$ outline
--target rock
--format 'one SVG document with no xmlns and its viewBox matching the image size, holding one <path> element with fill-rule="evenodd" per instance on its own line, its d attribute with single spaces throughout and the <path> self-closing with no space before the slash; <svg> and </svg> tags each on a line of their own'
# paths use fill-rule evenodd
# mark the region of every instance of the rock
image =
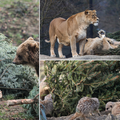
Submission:
<svg viewBox="0 0 120 120">
<path fill-rule="evenodd" d="M 104 120 L 117 120 L 116 116 L 111 115 L 113 114 L 108 114 L 107 118 Z M 119 120 L 119 119 L 118 118 L 118 120 Z"/>
<path fill-rule="evenodd" d="M 47 94 L 49 95 L 46 95 L 43 101 L 40 101 L 41 104 L 43 104 L 39 107 L 42 107 L 42 105 L 45 107 L 45 112 L 46 116 L 49 115 L 51 116 L 53 108 L 53 101 L 52 94 Z"/>
<path fill-rule="evenodd" d="M 70 120 L 70 118 L 75 114 L 72 114 L 68 116 L 57 117 L 57 118 L 53 117 L 49 118 L 48 116 L 47 120 Z M 107 116 L 108 115 L 103 115 L 101 116 L 88 116 L 87 118 L 90 120 L 105 120 Z M 74 120 L 83 120 L 83 118 L 79 117 Z"/>
<path fill-rule="evenodd" d="M 103 113 L 103 115 L 99 116 L 96 114 L 92 116 L 87 116 L 86 118 L 90 120 L 120 120 L 120 114 L 116 116 L 113 116 L 113 115 L 109 113 L 108 115 L 105 115 L 106 112 L 105 111 L 100 113 L 102 114 Z M 54 117 L 47 117 L 47 120 L 70 120 L 70 118 L 75 114 L 72 114 L 68 116 Z M 83 120 L 83 118 L 79 117 L 75 119 L 73 120 Z"/>
<path fill-rule="evenodd" d="M 56 60 L 119 60 L 120 59 L 120 55 L 107 55 L 103 56 L 93 55 L 87 55 L 75 57 L 73 58 L 74 57 L 69 58 L 65 58 L 53 57 L 45 55 L 40 55 L 40 59 L 49 60 L 47 59 Z"/>
<path fill-rule="evenodd" d="M 40 54 L 40 59 L 44 59 L 44 60 L 49 59 L 53 59 L 56 60 L 54 59 L 60 60 L 62 58 L 48 56 L 49 55 L 44 55 Z"/>
<path fill-rule="evenodd" d="M 117 115 L 116 116 L 117 120 L 120 120 L 120 114 L 119 114 Z"/>
</svg>

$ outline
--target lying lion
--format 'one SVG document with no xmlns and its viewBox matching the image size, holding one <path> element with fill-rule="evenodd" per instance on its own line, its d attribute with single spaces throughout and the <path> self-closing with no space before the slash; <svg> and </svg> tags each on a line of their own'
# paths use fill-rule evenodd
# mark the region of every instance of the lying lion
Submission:
<svg viewBox="0 0 120 120">
<path fill-rule="evenodd" d="M 86 32 L 87 28 L 90 24 L 94 24 L 92 25 L 97 26 L 99 21 L 99 19 L 96 15 L 96 10 L 88 10 L 81 12 L 74 15 L 73 15 L 66 20 L 66 19 L 60 17 L 58 18 L 53 19 L 50 24 L 49 29 L 49 33 L 50 41 L 44 40 L 48 43 L 50 42 L 51 44 L 50 52 L 52 57 L 54 57 L 56 56 L 54 52 L 54 48 L 56 40 L 58 41 L 59 45 L 58 49 L 58 53 L 60 58 L 65 58 L 65 57 L 62 53 L 62 49 L 63 45 L 68 46 L 70 45 L 71 47 L 72 57 L 77 57 L 78 55 L 78 53 L 76 51 L 76 43 L 79 43 L 79 54 L 82 55 L 84 54 L 84 48 L 86 41 Z"/>
<path fill-rule="evenodd" d="M 111 39 L 107 37 L 106 38 L 105 31 L 103 30 L 101 30 L 98 32 L 99 36 L 100 37 L 92 38 L 88 38 L 86 42 L 84 51 L 84 55 L 94 55 L 95 53 L 95 51 L 106 50 L 117 48 L 120 44 L 120 42 L 117 41 L 113 39 Z"/>
</svg>

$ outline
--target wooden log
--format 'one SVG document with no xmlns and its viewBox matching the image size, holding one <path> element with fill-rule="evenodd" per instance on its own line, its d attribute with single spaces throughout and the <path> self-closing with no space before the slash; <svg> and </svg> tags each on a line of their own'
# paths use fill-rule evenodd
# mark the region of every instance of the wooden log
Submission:
<svg viewBox="0 0 120 120">
<path fill-rule="evenodd" d="M 0 89 L 0 98 L 2 98 L 2 91 Z"/>
<path fill-rule="evenodd" d="M 39 102 L 38 99 L 20 99 L 16 100 L 8 100 L 7 102 L 7 106 L 11 106 L 23 104 L 27 104 L 38 103 Z"/>
</svg>

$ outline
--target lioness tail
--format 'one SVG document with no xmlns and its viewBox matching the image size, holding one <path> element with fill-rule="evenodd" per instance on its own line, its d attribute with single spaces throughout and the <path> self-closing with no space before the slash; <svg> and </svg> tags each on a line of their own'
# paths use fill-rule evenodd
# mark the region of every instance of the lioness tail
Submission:
<svg viewBox="0 0 120 120">
<path fill-rule="evenodd" d="M 50 43 L 50 42 L 51 41 L 45 40 L 45 42 Z"/>
</svg>

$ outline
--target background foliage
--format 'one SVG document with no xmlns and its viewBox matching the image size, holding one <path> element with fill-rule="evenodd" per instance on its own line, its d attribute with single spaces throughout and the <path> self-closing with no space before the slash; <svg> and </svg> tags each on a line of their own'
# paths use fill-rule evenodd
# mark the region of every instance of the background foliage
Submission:
<svg viewBox="0 0 120 120">
<path fill-rule="evenodd" d="M 36 75 L 35 70 L 28 66 L 17 65 L 17 66 L 12 63 L 12 62 L 15 57 L 17 47 L 13 46 L 10 40 L 2 34 L 0 34 L 0 89 L 2 90 L 3 96 L 4 98 L 6 94 L 7 95 L 14 95 L 14 98 L 24 98 L 29 96 L 29 97 L 33 98 L 39 93 L 38 82 L 38 77 Z M 31 105 L 27 105 L 26 109 L 27 108 L 29 108 L 29 113 L 33 111 Z M 38 114 L 39 110 L 34 110 L 37 112 L 37 116 Z M 30 96 L 29 94 L 30 91 Z M 34 108 L 37 109 L 39 108 Z"/>
<path fill-rule="evenodd" d="M 106 102 L 110 101 L 115 101 L 120 98 L 120 85 L 119 87 L 120 81 L 120 62 L 118 61 L 45 61 L 45 73 L 47 77 L 46 82 L 48 82 L 51 89 L 51 90 L 55 96 L 53 116 L 57 116 L 68 115 L 75 112 L 76 106 L 78 102 L 79 99 L 85 96 L 94 97 L 95 97 L 99 98 L 100 104 L 100 111 L 104 110 Z"/>
</svg>

